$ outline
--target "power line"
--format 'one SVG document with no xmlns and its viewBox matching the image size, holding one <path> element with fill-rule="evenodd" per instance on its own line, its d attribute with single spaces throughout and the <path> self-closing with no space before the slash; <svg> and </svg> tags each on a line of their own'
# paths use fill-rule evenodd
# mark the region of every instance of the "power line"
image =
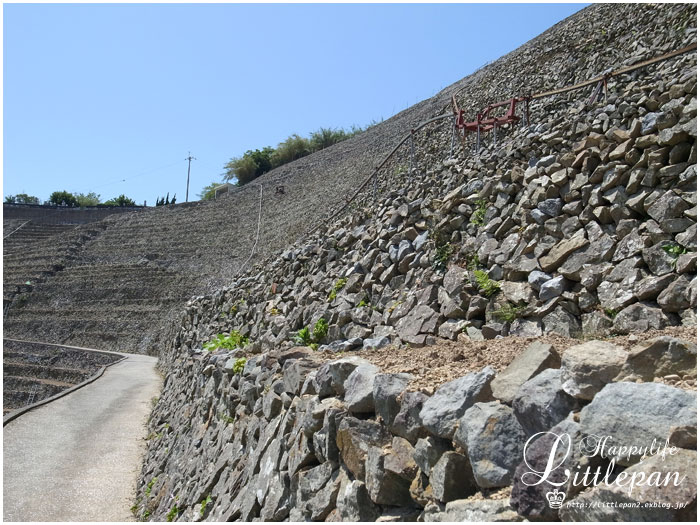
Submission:
<svg viewBox="0 0 700 525">
<path fill-rule="evenodd" d="M 136 178 L 149 174 L 178 165 L 181 161 L 176 162 L 168 165 L 155 168 L 139 173 L 129 177 L 117 180 L 112 181 L 99 186 L 93 188 L 93 190 L 99 189 L 110 185 L 119 183 Z"/>
<path fill-rule="evenodd" d="M 190 152 L 188 152 L 188 157 L 184 160 L 188 160 L 188 171 L 187 178 L 186 197 L 186 201 L 184 202 L 188 202 L 190 176 L 191 161 L 197 159 L 193 157 L 192 157 Z"/>
</svg>

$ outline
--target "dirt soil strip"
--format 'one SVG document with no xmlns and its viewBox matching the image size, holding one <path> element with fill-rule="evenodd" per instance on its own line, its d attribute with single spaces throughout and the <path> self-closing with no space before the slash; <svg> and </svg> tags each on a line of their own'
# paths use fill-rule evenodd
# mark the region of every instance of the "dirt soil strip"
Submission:
<svg viewBox="0 0 700 525">
<path fill-rule="evenodd" d="M 3 430 L 3 521 L 134 521 L 130 510 L 145 448 L 146 424 L 151 408 L 151 399 L 160 393 L 161 380 L 155 369 L 156 357 L 132 355 L 107 369 L 100 379 L 60 399 L 27 413 L 5 426 Z"/>
</svg>

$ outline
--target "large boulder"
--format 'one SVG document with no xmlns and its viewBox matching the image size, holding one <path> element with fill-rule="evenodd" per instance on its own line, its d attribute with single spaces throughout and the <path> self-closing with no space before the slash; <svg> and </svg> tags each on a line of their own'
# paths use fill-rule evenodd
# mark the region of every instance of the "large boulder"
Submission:
<svg viewBox="0 0 700 525">
<path fill-rule="evenodd" d="M 635 381 L 639 379 L 646 381 L 653 381 L 653 379 L 673 374 L 681 376 L 695 372 L 697 368 L 697 345 L 669 336 L 661 336 L 636 346 L 630 351 L 620 372 L 614 381 Z"/>
<path fill-rule="evenodd" d="M 321 398 L 336 395 L 342 395 L 346 392 L 344 386 L 347 379 L 356 368 L 360 366 L 374 366 L 367 360 L 354 356 L 347 357 L 325 363 L 318 370 L 314 379 L 314 384 L 316 391 Z"/>
<path fill-rule="evenodd" d="M 399 411 L 389 428 L 391 432 L 406 439 L 411 443 L 415 443 L 417 439 L 428 435 L 428 431 L 423 427 L 420 418 L 420 413 L 426 400 L 430 397 L 421 392 L 404 392 L 401 399 Z"/>
<path fill-rule="evenodd" d="M 486 403 L 477 403 L 466 411 L 460 420 L 459 427 L 454 437 L 455 442 L 467 451 L 476 483 L 483 488 L 488 488 L 508 486 L 511 482 L 515 469 L 522 459 L 522 452 L 526 439 L 526 434 L 511 408 L 497 401 Z"/>
<path fill-rule="evenodd" d="M 385 425 L 391 426 L 400 409 L 400 403 L 399 398 L 405 390 L 413 376 L 409 374 L 377 374 L 374 379 L 373 388 L 373 392 L 375 411 Z"/>
<path fill-rule="evenodd" d="M 379 368 L 373 365 L 363 365 L 357 367 L 348 377 L 344 384 L 344 389 L 345 393 L 344 400 L 349 411 L 355 413 L 370 413 L 375 411 L 373 392 L 375 376 L 380 372 Z"/>
<path fill-rule="evenodd" d="M 669 436 L 672 427 L 681 426 L 697 426 L 697 412 L 696 393 L 683 390 L 658 383 L 642 383 L 620 382 L 608 384 L 598 393 L 590 404 L 583 408 L 580 414 L 581 434 L 594 437 L 589 445 L 604 447 L 608 457 L 613 456 L 621 465 L 631 465 L 638 461 L 643 451 L 648 449 L 653 442 L 664 443 Z M 618 447 L 618 452 L 622 452 L 621 457 L 611 453 L 612 447 Z"/>
<path fill-rule="evenodd" d="M 516 394 L 512 404 L 514 412 L 528 436 L 545 431 L 562 421 L 574 410 L 578 408 L 579 404 L 577 400 L 565 392 L 562 388 L 560 371 L 556 369 L 546 369 L 539 374 L 522 385 Z"/>
<path fill-rule="evenodd" d="M 339 424 L 336 435 L 336 443 L 343 462 L 356 478 L 361 480 L 365 479 L 365 465 L 369 449 L 373 446 L 382 447 L 390 443 L 391 437 L 388 431 L 380 424 L 370 421 L 365 421 L 350 417 L 345 417 Z"/>
<path fill-rule="evenodd" d="M 553 521 L 557 519 L 558 510 L 549 506 L 546 494 L 556 488 L 568 496 L 567 483 L 569 472 L 573 471 L 577 463 L 577 443 L 579 424 L 569 417 L 548 431 L 531 437 L 525 445 L 522 460 L 516 469 L 513 478 L 513 488 L 511 492 L 510 504 L 518 514 L 533 521 L 538 520 Z"/>
<path fill-rule="evenodd" d="M 659 308 L 652 303 L 641 302 L 630 305 L 617 313 L 613 322 L 613 331 L 620 334 L 628 334 L 632 332 L 643 332 L 651 330 L 660 330 L 671 324 L 669 317 Z"/>
<path fill-rule="evenodd" d="M 453 451 L 448 451 L 443 454 L 433 467 L 429 477 L 433 495 L 439 501 L 446 502 L 466 497 L 475 492 L 477 489 L 472 471 L 470 467 L 469 460 L 463 455 Z"/>
<path fill-rule="evenodd" d="M 372 502 L 367 491 L 365 483 L 358 480 L 351 480 L 346 477 L 341 484 L 336 504 L 342 521 L 365 522 L 374 521 L 381 513 L 381 508 Z"/>
<path fill-rule="evenodd" d="M 408 479 L 386 468 L 386 463 L 390 461 L 391 456 L 395 454 L 392 449 L 375 447 L 369 449 L 367 458 L 365 483 L 371 500 L 376 504 L 401 506 L 414 504 L 409 492 L 412 477 Z M 409 455 L 408 460 L 417 468 Z"/>
<path fill-rule="evenodd" d="M 429 475 L 432 468 L 444 453 L 451 449 L 449 441 L 431 436 L 427 437 L 418 439 L 414 449 L 413 458 L 420 469 L 425 475 Z"/>
<path fill-rule="evenodd" d="M 662 522 L 693 521 L 697 520 L 697 452 L 692 450 L 678 449 L 675 454 L 655 455 L 617 474 L 607 483 L 600 482 L 593 488 L 587 490 L 574 499 L 563 504 L 559 515 L 563 521 L 604 521 L 609 522 L 632 521 L 657 521 Z"/>
<path fill-rule="evenodd" d="M 627 357 L 625 350 L 621 347 L 601 341 L 593 340 L 571 347 L 565 351 L 562 357 L 561 374 L 562 389 L 568 394 L 579 399 L 590 400 L 608 383 L 612 381 L 619 373 Z"/>
<path fill-rule="evenodd" d="M 488 401 L 492 398 L 490 384 L 495 375 L 495 370 L 489 366 L 478 372 L 472 373 L 444 384 L 438 388 L 432 396 L 424 402 L 419 417 L 424 427 L 435 436 L 450 439 L 455 432 L 457 423 L 467 409 L 477 402 Z"/>
<path fill-rule="evenodd" d="M 559 368 L 562 361 L 552 345 L 535 341 L 516 357 L 506 369 L 496 375 L 491 384 L 493 397 L 507 404 L 511 403 L 518 389 L 523 384 L 546 368 Z"/>
</svg>

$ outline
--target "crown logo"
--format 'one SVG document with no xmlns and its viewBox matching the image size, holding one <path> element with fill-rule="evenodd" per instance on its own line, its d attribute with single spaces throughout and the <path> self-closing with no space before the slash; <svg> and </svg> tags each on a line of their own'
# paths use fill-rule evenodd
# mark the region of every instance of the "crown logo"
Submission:
<svg viewBox="0 0 700 525">
<path fill-rule="evenodd" d="M 564 500 L 566 496 L 565 492 L 560 492 L 557 488 L 552 491 L 546 493 L 546 497 L 549 503 L 549 507 L 552 509 L 560 509 Z"/>
</svg>

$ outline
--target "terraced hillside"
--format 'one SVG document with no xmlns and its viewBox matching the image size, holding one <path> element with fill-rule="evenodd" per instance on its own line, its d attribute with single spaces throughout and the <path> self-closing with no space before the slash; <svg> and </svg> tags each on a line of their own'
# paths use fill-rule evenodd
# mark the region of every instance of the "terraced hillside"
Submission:
<svg viewBox="0 0 700 525">
<path fill-rule="evenodd" d="M 3 414 L 47 398 L 84 381 L 94 375 L 101 367 L 118 360 L 120 356 L 113 354 L 86 351 L 41 344 L 3 340 Z"/>
<path fill-rule="evenodd" d="M 422 121 L 445 112 L 455 91 L 469 116 L 488 102 L 516 95 L 540 91 L 590 78 L 608 69 L 658 55 L 695 41 L 693 5 L 597 5 L 578 13 L 494 63 L 356 137 L 272 171 L 241 190 L 214 202 L 162 208 L 110 217 L 96 224 L 78 227 L 75 234 L 89 236 L 59 273 L 36 285 L 22 304 L 11 307 L 4 325 L 7 334 L 40 340 L 80 344 L 125 351 L 156 351 L 164 329 L 189 295 L 209 293 L 232 281 L 256 245 L 250 264 L 259 262 L 285 248 L 344 202 L 402 135 Z M 449 118 L 415 136 L 415 163 L 420 172 L 433 168 L 450 154 Z M 410 149 L 404 146 L 379 174 L 377 199 L 408 181 L 397 182 L 396 176 L 406 172 L 410 161 Z M 551 111 L 565 111 L 581 94 L 571 94 L 531 106 L 533 127 Z M 46 264 L 62 259 L 60 254 L 52 254 L 46 243 Z M 120 288 L 134 291 L 124 303 L 118 294 Z M 15 256 L 7 260 L 22 267 L 22 257 Z M 282 194 L 273 191 L 279 185 L 285 186 Z"/>
</svg>

